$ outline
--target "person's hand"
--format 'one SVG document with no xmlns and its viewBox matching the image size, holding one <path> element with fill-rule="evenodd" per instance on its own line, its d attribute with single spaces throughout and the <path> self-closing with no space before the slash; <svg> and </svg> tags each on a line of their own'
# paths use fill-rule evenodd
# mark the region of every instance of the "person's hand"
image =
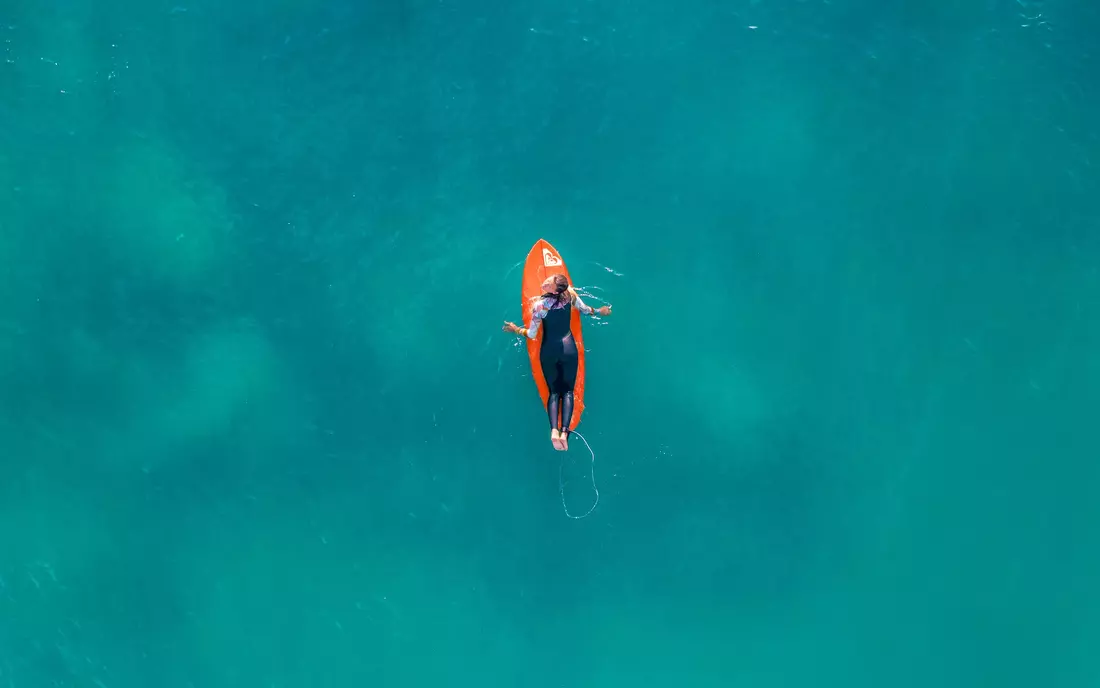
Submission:
<svg viewBox="0 0 1100 688">
<path fill-rule="evenodd" d="M 506 321 L 502 329 L 503 331 L 512 333 L 516 333 L 518 326 L 514 323 Z"/>
<path fill-rule="evenodd" d="M 612 311 L 611 306 L 605 305 L 597 309 L 597 312 L 599 315 L 606 316 L 610 315 Z"/>
</svg>

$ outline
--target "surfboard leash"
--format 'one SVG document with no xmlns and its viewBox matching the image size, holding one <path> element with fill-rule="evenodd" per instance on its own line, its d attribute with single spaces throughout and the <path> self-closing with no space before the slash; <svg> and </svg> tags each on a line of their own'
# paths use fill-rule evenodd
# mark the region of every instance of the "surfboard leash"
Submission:
<svg viewBox="0 0 1100 688">
<path fill-rule="evenodd" d="M 586 439 L 582 434 L 576 431 L 571 431 L 570 434 L 578 436 L 585 444 L 590 453 L 591 460 L 590 469 L 591 484 L 595 496 L 595 500 L 589 509 L 582 515 L 578 516 L 570 513 L 564 496 L 564 488 L 566 483 L 563 479 L 563 473 L 565 458 L 564 451 L 559 466 L 559 492 L 561 499 L 564 512 L 567 517 L 575 520 L 579 520 L 585 518 L 593 512 L 598 504 L 600 496 L 595 480 L 594 461 L 594 453 Z"/>
</svg>

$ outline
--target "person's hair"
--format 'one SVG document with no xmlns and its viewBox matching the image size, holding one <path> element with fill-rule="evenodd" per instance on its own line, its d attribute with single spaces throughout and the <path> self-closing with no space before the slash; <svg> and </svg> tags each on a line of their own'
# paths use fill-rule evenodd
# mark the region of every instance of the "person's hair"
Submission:
<svg viewBox="0 0 1100 688">
<path fill-rule="evenodd" d="M 568 281 L 564 274 L 558 273 L 551 276 L 549 279 L 553 281 L 554 287 L 553 291 L 544 293 L 543 297 L 556 298 L 559 302 L 563 302 L 567 299 L 570 304 L 574 304 L 577 298 L 577 294 L 574 289 L 570 286 Z"/>
</svg>

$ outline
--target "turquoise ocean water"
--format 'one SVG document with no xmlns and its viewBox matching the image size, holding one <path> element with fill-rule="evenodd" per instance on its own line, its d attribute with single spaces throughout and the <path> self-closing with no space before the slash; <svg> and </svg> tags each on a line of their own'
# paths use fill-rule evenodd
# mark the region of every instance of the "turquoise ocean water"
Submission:
<svg viewBox="0 0 1100 688">
<path fill-rule="evenodd" d="M 346 686 L 495 688 L 1088 687 L 1100 681 L 1098 405 L 1100 396 L 1100 8 L 1085 0 L 576 2 L 91 0 L 7 0 L 0 4 L 0 687 L 184 688 Z M 540 236 L 562 251 L 576 281 L 615 314 L 588 327 L 587 411 L 580 428 L 593 447 L 600 504 L 586 520 L 566 519 L 558 489 L 559 467 L 522 347 L 500 325 L 519 318 L 520 261 Z M 589 454 L 576 439 L 563 467 L 570 510 L 588 508 Z"/>
</svg>

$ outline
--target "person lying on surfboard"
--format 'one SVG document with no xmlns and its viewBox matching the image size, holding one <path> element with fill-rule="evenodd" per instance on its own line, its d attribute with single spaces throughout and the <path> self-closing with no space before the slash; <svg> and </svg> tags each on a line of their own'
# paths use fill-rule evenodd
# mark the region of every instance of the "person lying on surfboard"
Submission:
<svg viewBox="0 0 1100 688">
<path fill-rule="evenodd" d="M 559 273 L 550 276 L 542 284 L 542 295 L 535 300 L 531 307 L 531 326 L 526 329 L 511 322 L 505 322 L 503 330 L 518 335 L 523 335 L 532 340 L 536 339 L 541 322 L 545 325 L 539 355 L 541 367 L 550 393 L 547 403 L 547 409 L 551 430 L 551 441 L 556 450 L 568 450 L 569 423 L 573 413 L 573 391 L 578 369 L 578 351 L 570 328 L 571 308 L 575 307 L 580 312 L 587 315 L 611 315 L 611 306 L 605 306 L 595 309 L 587 305 L 569 284 L 565 275 Z"/>
</svg>

